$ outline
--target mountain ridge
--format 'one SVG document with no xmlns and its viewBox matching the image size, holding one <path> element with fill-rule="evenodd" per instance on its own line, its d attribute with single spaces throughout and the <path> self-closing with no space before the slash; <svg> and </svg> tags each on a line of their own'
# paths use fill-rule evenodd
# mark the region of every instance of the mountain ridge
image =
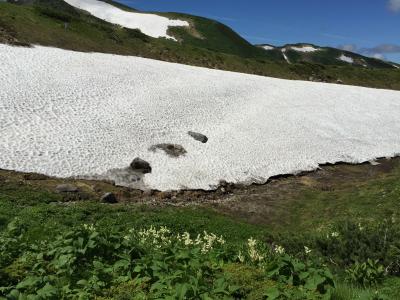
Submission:
<svg viewBox="0 0 400 300">
<path fill-rule="evenodd" d="M 150 12 L 171 19 L 178 18 L 189 22 L 189 28 L 171 26 L 167 32 L 177 38 L 177 42 L 161 38 L 157 39 L 147 36 L 138 30 L 123 28 L 96 18 L 88 13 L 75 8 L 61 0 L 18 0 L 11 3 L 0 2 L 0 42 L 19 44 L 36 44 L 86 52 L 99 52 L 138 56 L 191 65 L 288 79 L 321 81 L 379 88 L 396 89 L 400 90 L 400 73 L 397 65 L 353 54 L 347 54 L 355 59 L 368 62 L 366 67 L 361 64 L 351 64 L 338 60 L 339 53 L 349 53 L 338 49 L 323 47 L 324 52 L 333 53 L 328 57 L 319 53 L 300 53 L 289 48 L 285 53 L 290 63 L 287 62 L 282 54 L 282 48 L 275 48 L 268 51 L 248 42 L 229 27 L 217 21 L 187 14 Z M 125 10 L 137 12 L 133 8 L 109 0 L 105 2 Z M 313 45 L 311 44 L 291 44 L 284 47 L 292 47 L 298 45 Z"/>
</svg>

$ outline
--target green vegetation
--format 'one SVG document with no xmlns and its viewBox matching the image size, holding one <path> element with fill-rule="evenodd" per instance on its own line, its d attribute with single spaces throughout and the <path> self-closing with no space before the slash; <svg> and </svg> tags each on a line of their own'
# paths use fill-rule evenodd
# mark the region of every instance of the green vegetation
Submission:
<svg viewBox="0 0 400 300">
<path fill-rule="evenodd" d="M 29 295 L 33 299 L 87 298 L 108 299 L 342 299 L 396 299 L 400 289 L 400 227 L 398 222 L 400 191 L 400 167 L 394 163 L 394 168 L 381 175 L 330 186 L 322 189 L 309 183 L 300 189 L 295 201 L 282 203 L 282 208 L 276 208 L 277 218 L 272 218 L 264 225 L 251 224 L 196 205 L 184 207 L 156 206 L 130 203 L 111 205 L 99 203 L 89 194 L 87 200 L 68 202 L 45 184 L 41 187 L 32 181 L 23 181 L 18 177 L 0 175 L 0 295 L 13 299 L 23 299 Z"/>
<path fill-rule="evenodd" d="M 291 189 L 276 193 L 276 204 L 268 208 L 268 219 L 258 223 L 239 218 L 216 205 L 198 204 L 181 207 L 169 206 L 162 201 L 137 204 L 138 193 L 86 181 L 76 183 L 83 192 L 78 195 L 63 195 L 54 191 L 57 179 L 30 179 L 6 171 L 0 173 L 0 299 L 332 299 L 341 300 L 364 299 L 397 299 L 400 294 L 400 227 L 398 219 L 400 212 L 400 165 L 393 162 L 393 168 L 378 174 L 349 180 L 342 174 L 323 184 L 308 177 Z M 400 71 L 387 67 L 377 60 L 369 60 L 370 68 L 357 67 L 331 60 L 338 50 L 331 49 L 312 57 L 288 51 L 292 66 L 283 61 L 279 51 L 265 51 L 251 45 L 227 27 L 217 22 L 198 17 L 171 13 L 165 15 L 189 20 L 191 29 L 177 28 L 170 29 L 180 42 L 147 37 L 137 30 L 129 30 L 104 22 L 72 8 L 62 1 L 37 0 L 18 5 L 0 2 L 0 42 L 19 44 L 38 44 L 82 51 L 94 51 L 140 56 L 201 66 L 293 79 L 307 79 L 311 76 L 318 79 L 333 82 L 339 79 L 348 84 L 400 89 Z M 120 193 L 125 202 L 113 205 L 98 202 L 100 191 Z M 346 173 L 359 168 L 350 165 Z"/>
<path fill-rule="evenodd" d="M 361 57 L 368 62 L 369 68 L 342 63 L 336 59 L 337 49 L 333 49 L 315 54 L 312 59 L 305 58 L 299 59 L 293 59 L 296 54 L 293 50 L 288 52 L 295 64 L 287 64 L 280 51 L 266 51 L 250 44 L 228 27 L 216 21 L 184 14 L 170 13 L 159 13 L 163 15 L 186 20 L 191 24 L 190 28 L 171 28 L 170 33 L 176 36 L 179 42 L 163 39 L 155 39 L 147 36 L 136 30 L 127 29 L 102 21 L 72 7 L 61 0 L 35 0 L 33 1 L 20 1 L 23 5 L 19 5 L 8 3 L 0 3 L 0 42 L 19 44 L 37 44 L 79 51 L 111 53 L 125 55 L 132 55 L 161 60 L 205 67 L 281 78 L 309 80 L 310 76 L 320 81 L 333 82 L 339 80 L 345 84 L 365 86 L 379 88 L 400 89 L 400 71 L 392 66 L 377 60 Z M 120 5 L 124 10 L 129 8 Z"/>
</svg>

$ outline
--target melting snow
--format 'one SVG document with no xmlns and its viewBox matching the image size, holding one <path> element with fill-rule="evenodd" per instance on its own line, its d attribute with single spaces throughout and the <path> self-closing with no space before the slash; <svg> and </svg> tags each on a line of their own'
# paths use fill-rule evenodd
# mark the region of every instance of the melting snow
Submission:
<svg viewBox="0 0 400 300">
<path fill-rule="evenodd" d="M 350 57 L 346 56 L 343 54 L 337 59 L 351 64 L 353 64 L 354 63 L 354 59 Z"/>
<path fill-rule="evenodd" d="M 316 48 L 312 46 L 305 46 L 297 47 L 291 46 L 293 47 L 289 47 L 293 50 L 300 52 L 313 52 L 322 50 L 320 48 Z"/>
<path fill-rule="evenodd" d="M 400 153 L 400 92 L 339 85 L 277 79 L 175 64 L 141 58 L 93 53 L 83 53 L 43 47 L 27 48 L 0 45 L 0 168 L 37 172 L 58 176 L 106 174 L 110 169 L 127 167 L 136 156 L 151 163 L 152 173 L 145 175 L 144 182 L 150 187 L 163 190 L 187 187 L 209 189 L 223 179 L 232 182 L 263 182 L 275 175 L 315 169 L 319 164 L 343 161 L 357 163 L 384 156 L 393 156 Z M 174 159 L 161 151 L 149 151 L 150 146 L 163 143 L 180 144 L 188 153 Z M 186 133 L 191 130 L 205 134 L 209 139 L 206 144 L 199 143 Z"/>
<path fill-rule="evenodd" d="M 114 24 L 117 24 L 123 27 L 134 29 L 139 29 L 142 33 L 155 38 L 163 37 L 176 40 L 175 38 L 167 34 L 167 31 L 170 26 L 189 26 L 189 22 L 178 20 L 173 20 L 160 16 L 152 14 L 131 12 L 125 11 L 107 3 L 96 0 L 63 0 L 73 6 L 86 11 L 98 18 Z"/>
</svg>

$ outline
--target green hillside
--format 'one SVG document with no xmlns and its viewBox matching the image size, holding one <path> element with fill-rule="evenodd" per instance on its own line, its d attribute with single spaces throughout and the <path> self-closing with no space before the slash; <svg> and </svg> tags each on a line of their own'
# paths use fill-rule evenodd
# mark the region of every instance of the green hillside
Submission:
<svg viewBox="0 0 400 300">
<path fill-rule="evenodd" d="M 336 49 L 329 49 L 310 55 L 300 55 L 294 51 L 288 51 L 287 55 L 291 63 L 286 62 L 280 49 L 268 51 L 252 45 L 228 27 L 217 21 L 185 14 L 173 13 L 157 13 L 172 18 L 178 18 L 189 22 L 190 28 L 179 27 L 171 28 L 169 34 L 174 35 L 178 42 L 161 38 L 157 39 L 144 35 L 138 30 L 127 29 L 98 19 L 83 11 L 74 8 L 62 0 L 18 0 L 11 3 L 0 2 L 0 43 L 23 45 L 36 44 L 79 51 L 98 52 L 137 56 L 204 67 L 289 79 L 306 80 L 315 79 L 326 82 L 341 82 L 345 84 L 400 90 L 400 71 L 393 66 L 378 60 L 360 57 L 368 62 L 368 68 L 338 61 Z M 107 2 L 126 10 L 134 10 L 120 4 L 107 0 Z"/>
</svg>

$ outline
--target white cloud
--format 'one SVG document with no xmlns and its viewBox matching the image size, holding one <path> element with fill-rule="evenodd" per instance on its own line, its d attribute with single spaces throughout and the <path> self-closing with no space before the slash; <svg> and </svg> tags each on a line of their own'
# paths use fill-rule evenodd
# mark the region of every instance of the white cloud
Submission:
<svg viewBox="0 0 400 300">
<path fill-rule="evenodd" d="M 388 6 L 389 4 L 389 9 L 394 12 L 400 12 L 400 0 L 389 0 Z"/>
<path fill-rule="evenodd" d="M 381 53 L 376 53 L 371 56 L 374 58 L 384 60 L 385 58 L 385 56 Z"/>
<path fill-rule="evenodd" d="M 355 52 L 359 49 L 358 48 L 355 44 L 347 44 L 343 45 L 339 45 L 338 48 L 346 51 Z"/>
</svg>

